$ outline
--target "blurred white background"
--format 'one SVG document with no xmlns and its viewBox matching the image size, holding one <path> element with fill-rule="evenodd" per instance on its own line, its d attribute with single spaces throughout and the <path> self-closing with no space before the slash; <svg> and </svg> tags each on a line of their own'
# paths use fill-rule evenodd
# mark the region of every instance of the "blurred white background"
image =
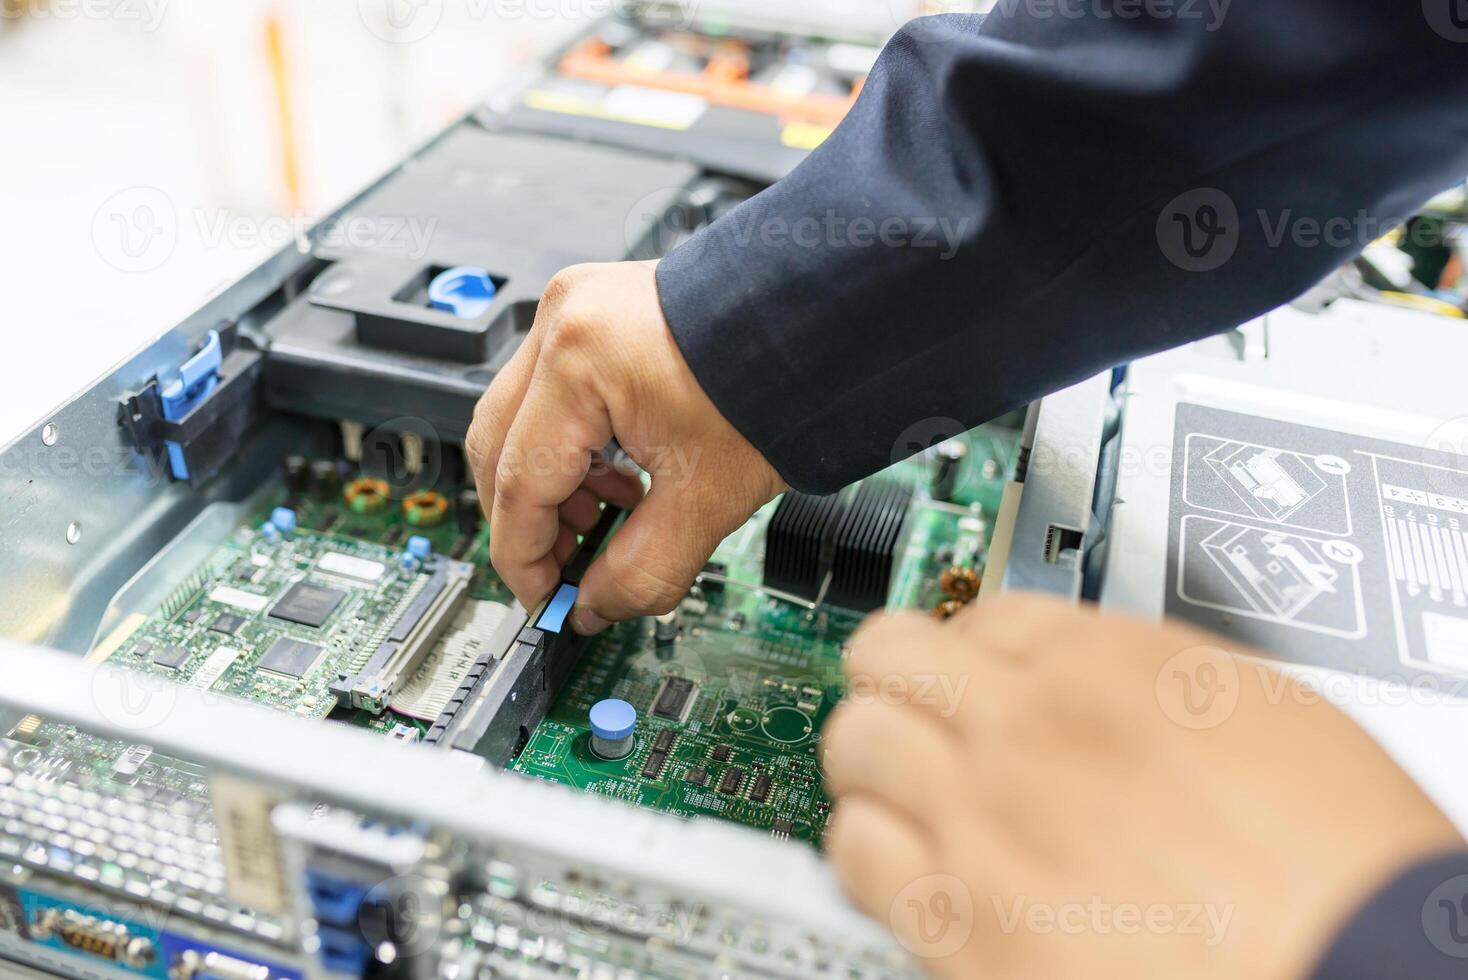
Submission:
<svg viewBox="0 0 1468 980">
<path fill-rule="evenodd" d="M 293 228 L 316 221 L 511 77 L 583 27 L 583 18 L 606 11 L 609 0 L 52 0 L 22 16 L 32 0 L 0 0 L 0 211 L 5 227 L 0 239 L 0 443 L 7 441 L 200 305 L 205 298 L 290 241 Z M 133 225 L 120 220 L 119 212 L 142 217 Z"/>
</svg>

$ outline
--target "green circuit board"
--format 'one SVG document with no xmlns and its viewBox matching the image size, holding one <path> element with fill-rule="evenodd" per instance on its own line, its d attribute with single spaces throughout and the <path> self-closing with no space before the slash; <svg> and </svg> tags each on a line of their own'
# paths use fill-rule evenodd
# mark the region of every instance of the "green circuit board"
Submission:
<svg viewBox="0 0 1468 980">
<path fill-rule="evenodd" d="M 339 526 L 321 532 L 304 522 L 294 534 L 271 541 L 261 534 L 262 516 L 245 525 L 109 658 L 111 664 L 235 698 L 261 703 L 306 717 L 325 718 L 337 704 L 328 687 L 340 673 L 359 670 L 395 620 L 423 589 L 427 575 L 402 571 L 403 548 L 380 543 L 383 527 Z M 482 599 L 503 597 L 498 580 L 482 582 L 475 590 Z M 311 507 L 297 504 L 307 522 L 319 517 Z M 377 524 L 389 526 L 387 517 L 375 517 Z"/>
<path fill-rule="evenodd" d="M 722 544 L 713 559 L 725 567 L 724 580 L 703 580 L 678 609 L 676 638 L 659 641 L 650 620 L 619 625 L 589 647 L 563 693 L 510 768 L 523 774 L 689 818 L 711 817 L 729 820 L 821 846 L 831 807 L 820 786 L 819 751 L 821 727 L 844 693 L 842 646 L 864 618 L 860 613 L 828 605 L 815 606 L 761 590 L 764 541 L 773 503 Z M 972 433 L 959 493 L 946 504 L 915 496 L 906 548 L 899 558 L 890 606 L 931 610 L 946 597 L 938 581 L 943 571 L 956 563 L 983 569 L 990 530 L 1015 453 L 1016 440 L 1010 433 Z M 631 755 L 611 762 L 591 751 L 588 711 L 606 697 L 625 700 L 637 709 L 639 722 Z M 916 487 L 926 480 L 925 466 L 907 461 L 886 474 Z M 682 702 L 676 718 L 659 715 L 669 685 L 676 685 Z"/>
<path fill-rule="evenodd" d="M 313 718 L 331 717 L 401 738 L 408 729 L 421 736 L 432 720 L 391 711 L 340 710 L 329 686 L 339 675 L 360 669 L 393 624 L 423 590 L 428 575 L 402 566 L 410 537 L 427 537 L 435 552 L 473 565 L 468 599 L 508 604 L 514 598 L 488 567 L 487 527 L 463 534 L 451 515 L 430 527 L 410 523 L 396 500 L 369 514 L 352 510 L 343 500 L 286 494 L 283 490 L 262 505 L 203 565 L 193 570 L 152 615 L 107 656 L 110 665 Z M 296 512 L 297 529 L 290 535 L 267 535 L 263 529 L 275 507 L 287 505 Z"/>
<path fill-rule="evenodd" d="M 842 647 L 864 617 L 858 612 L 762 588 L 766 532 L 777 505 L 772 503 L 723 543 L 713 558 L 723 569 L 695 586 L 678 610 L 675 638 L 658 640 L 651 620 L 622 624 L 587 646 L 565 689 L 509 768 L 515 772 L 689 818 L 723 818 L 821 846 L 830 806 L 821 789 L 818 753 L 822 727 L 843 694 Z M 266 503 L 109 656 L 112 664 L 313 718 L 330 718 L 410 741 L 428 730 L 430 719 L 392 711 L 342 710 L 328 688 L 338 674 L 359 668 L 426 577 L 400 568 L 408 537 L 422 534 L 437 552 L 473 565 L 469 598 L 509 604 L 513 598 L 488 565 L 488 528 L 462 533 L 452 516 L 431 528 L 410 524 L 397 501 L 372 513 L 357 512 L 342 501 L 281 493 Z M 915 489 L 903 551 L 896 558 L 890 606 L 931 610 L 946 598 L 938 580 L 954 564 L 982 569 L 1005 480 L 1012 469 L 1017 440 L 1011 430 L 977 431 L 964 437 L 969 449 L 954 497 L 936 503 L 923 492 L 929 469 L 920 461 L 901 462 L 885 475 Z M 636 707 L 640 720 L 632 754 L 614 762 L 591 753 L 587 714 L 592 705 L 605 698 L 622 698 Z M 275 539 L 261 531 L 273 508 L 286 503 L 296 511 L 296 533 Z M 284 611 L 280 604 L 304 585 L 307 595 Z M 438 487 L 450 501 L 459 487 Z"/>
</svg>

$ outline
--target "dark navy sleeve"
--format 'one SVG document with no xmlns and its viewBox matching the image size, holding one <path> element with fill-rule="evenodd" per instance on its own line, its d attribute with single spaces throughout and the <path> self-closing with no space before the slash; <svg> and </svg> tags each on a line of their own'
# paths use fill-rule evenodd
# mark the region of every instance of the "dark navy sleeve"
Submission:
<svg viewBox="0 0 1468 980">
<path fill-rule="evenodd" d="M 1347 925 L 1313 974 L 1313 980 L 1381 980 L 1392 976 L 1416 980 L 1459 980 L 1468 975 L 1468 852 L 1428 860 L 1405 871 L 1370 900 Z"/>
<path fill-rule="evenodd" d="M 1468 171 L 1468 30 L 1453 0 L 1003 0 L 986 19 L 957 15 L 914 21 L 889 42 L 850 116 L 830 139 L 783 181 L 741 206 L 662 261 L 657 278 L 663 308 L 686 359 L 715 404 L 793 486 L 827 492 L 889 464 L 907 426 L 941 416 L 974 425 L 1108 367 L 1237 325 L 1297 295 Z"/>
</svg>

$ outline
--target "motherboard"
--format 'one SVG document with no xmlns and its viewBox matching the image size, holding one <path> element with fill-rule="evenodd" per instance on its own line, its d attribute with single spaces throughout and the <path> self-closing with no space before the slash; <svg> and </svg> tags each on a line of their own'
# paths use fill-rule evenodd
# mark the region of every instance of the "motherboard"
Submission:
<svg viewBox="0 0 1468 980">
<path fill-rule="evenodd" d="M 831 806 L 822 791 L 818 752 L 823 723 L 843 696 L 842 648 L 869 610 L 885 605 L 950 614 L 976 593 L 999 500 L 1017 448 L 1013 431 L 975 431 L 934 450 L 829 499 L 791 494 L 767 506 L 719 548 L 677 610 L 667 616 L 622 624 L 588 644 L 559 697 L 508 765 L 510 771 L 687 818 L 721 818 L 820 846 Z M 314 719 L 358 726 L 400 741 L 421 742 L 514 600 L 488 564 L 488 529 L 471 490 L 452 481 L 401 493 L 339 461 L 287 460 L 283 485 L 201 565 L 191 570 L 156 611 L 105 654 L 113 666 Z M 111 744 L 32 716 L 10 733 L 11 765 L 36 780 L 129 790 L 137 797 L 204 803 L 204 786 L 185 764 L 152 757 L 148 746 Z M 608 698 L 627 703 L 638 716 L 630 751 L 614 760 L 594 750 L 589 712 Z"/>
</svg>

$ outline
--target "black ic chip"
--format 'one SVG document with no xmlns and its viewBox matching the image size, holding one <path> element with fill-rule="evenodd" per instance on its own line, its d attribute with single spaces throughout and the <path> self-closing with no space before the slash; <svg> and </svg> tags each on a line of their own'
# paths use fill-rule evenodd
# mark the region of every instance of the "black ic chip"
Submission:
<svg viewBox="0 0 1468 980">
<path fill-rule="evenodd" d="M 668 753 L 671 749 L 675 739 L 675 735 L 673 731 L 669 729 L 663 729 L 657 736 L 654 742 L 654 750 Z"/>
<path fill-rule="evenodd" d="M 729 795 L 734 795 L 738 793 L 743 783 L 745 771 L 739 768 L 731 768 L 725 772 L 720 781 L 718 788 L 720 792 Z"/>
<path fill-rule="evenodd" d="M 324 651 L 323 647 L 289 637 L 280 637 L 271 646 L 257 664 L 257 669 L 291 678 L 298 679 L 307 675 L 315 667 Z"/>
<path fill-rule="evenodd" d="M 660 772 L 666 760 L 666 753 L 655 751 L 650 754 L 641 771 L 642 778 L 655 778 Z"/>
<path fill-rule="evenodd" d="M 715 746 L 711 753 L 711 757 L 714 761 L 721 762 L 725 762 L 729 760 L 731 756 L 731 747 L 725 744 L 721 744 Z"/>
<path fill-rule="evenodd" d="M 694 767 L 687 770 L 684 775 L 684 781 L 692 785 L 699 787 L 707 787 L 709 780 L 709 775 L 706 769 Z"/>
<path fill-rule="evenodd" d="M 778 818 L 772 822 L 772 832 L 777 836 L 787 836 L 793 831 L 793 825 L 791 821 L 785 818 Z"/>
<path fill-rule="evenodd" d="M 697 690 L 696 684 L 688 678 L 671 675 L 665 678 L 652 708 L 652 714 L 658 717 L 673 720 L 683 720 L 689 705 Z"/>
<path fill-rule="evenodd" d="M 768 800 L 772 786 L 772 779 L 766 774 L 758 774 L 755 779 L 750 792 L 750 799 L 759 803 L 763 803 Z"/>
<path fill-rule="evenodd" d="M 245 624 L 245 618 L 229 613 L 221 613 L 212 623 L 209 627 L 210 631 L 232 636 L 236 634 Z"/>
<path fill-rule="evenodd" d="M 315 628 L 321 627 L 346 597 L 346 593 L 339 590 L 298 582 L 274 606 L 269 613 L 271 617 Z"/>
<path fill-rule="evenodd" d="M 181 668 L 193 655 L 192 650 L 176 645 L 165 645 L 153 654 L 152 661 L 155 665 L 174 670 Z"/>
</svg>

